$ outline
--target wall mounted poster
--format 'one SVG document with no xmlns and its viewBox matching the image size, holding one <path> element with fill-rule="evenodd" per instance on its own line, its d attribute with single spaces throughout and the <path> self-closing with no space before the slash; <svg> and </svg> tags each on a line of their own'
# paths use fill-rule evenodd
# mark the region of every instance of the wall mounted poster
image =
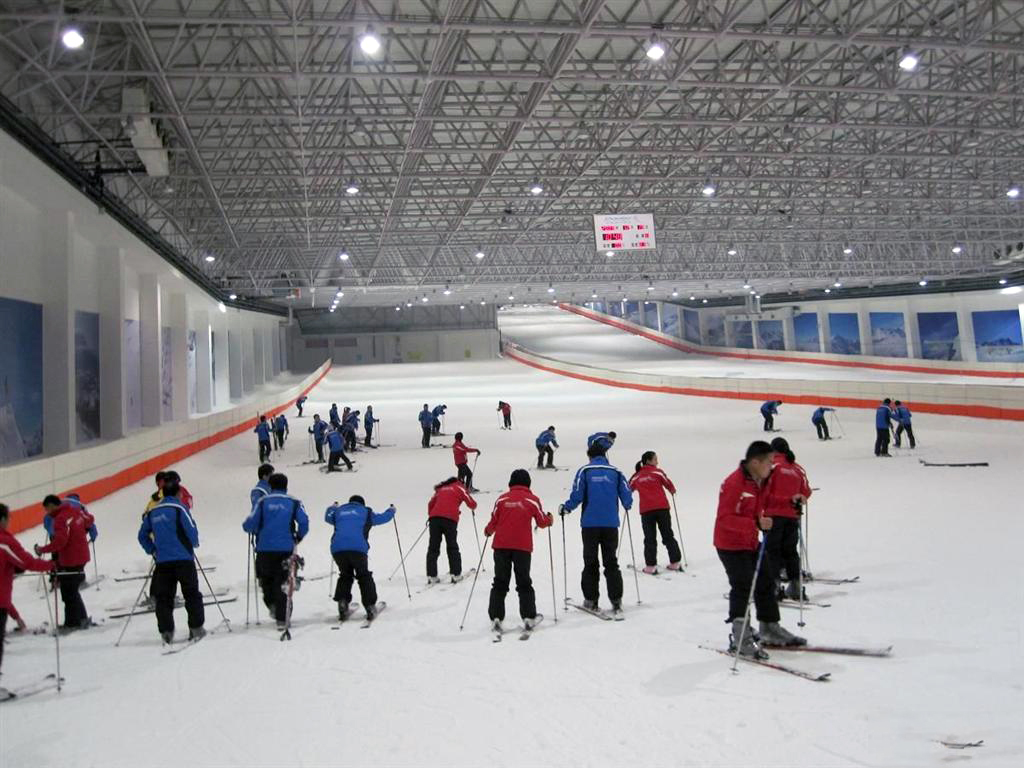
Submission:
<svg viewBox="0 0 1024 768">
<path fill-rule="evenodd" d="M 705 316 L 705 323 L 706 345 L 724 347 L 726 343 L 725 324 L 724 315 L 720 314 L 710 314 Z"/>
<path fill-rule="evenodd" d="M 123 319 L 123 352 L 125 379 L 125 413 L 127 429 L 131 430 L 140 428 L 142 424 L 141 379 L 141 349 L 140 326 L 137 320 L 131 319 Z"/>
<path fill-rule="evenodd" d="M 757 322 L 758 332 L 758 336 L 760 348 L 771 350 L 785 350 L 782 320 L 761 320 Z"/>
<path fill-rule="evenodd" d="M 602 301 L 592 301 L 587 304 L 592 310 L 598 312 L 607 314 L 606 302 Z"/>
<path fill-rule="evenodd" d="M 817 313 L 803 313 L 795 316 L 793 321 L 794 325 L 794 345 L 796 350 L 808 352 L 821 352 L 818 317 Z"/>
<path fill-rule="evenodd" d="M 680 308 L 676 305 L 667 303 L 662 305 L 662 331 L 667 334 L 678 337 L 680 334 Z"/>
<path fill-rule="evenodd" d="M 162 421 L 169 421 L 173 420 L 173 384 L 174 374 L 172 366 L 172 329 L 164 326 L 161 330 L 161 393 Z"/>
<path fill-rule="evenodd" d="M 829 313 L 830 337 L 830 351 L 835 354 L 855 355 L 861 353 L 860 338 L 858 322 L 858 317 L 856 313 Z"/>
<path fill-rule="evenodd" d="M 956 312 L 921 312 L 917 316 L 922 358 L 926 359 L 958 361 L 962 359 L 960 346 L 958 321 Z"/>
<path fill-rule="evenodd" d="M 736 348 L 753 349 L 753 333 L 751 321 L 733 322 L 734 343 Z"/>
<path fill-rule="evenodd" d="M 624 317 L 628 320 L 637 324 L 642 324 L 640 301 L 624 301 Z"/>
<path fill-rule="evenodd" d="M 0 367 L 0 465 L 11 463 L 40 454 L 43 449 L 43 418 L 42 305 L 12 299 L 0 298 Z"/>
<path fill-rule="evenodd" d="M 908 352 L 903 312 L 870 312 L 869 317 L 872 341 L 872 354 L 877 356 L 894 357 L 908 357 Z"/>
<path fill-rule="evenodd" d="M 657 304 L 653 301 L 645 301 L 643 304 L 643 324 L 648 328 L 654 330 L 660 330 L 659 326 Z"/>
<path fill-rule="evenodd" d="M 978 362 L 996 362 L 1015 363 L 1024 362 L 1024 343 L 1022 337 L 1021 317 L 1017 309 L 1011 310 L 981 311 L 972 312 L 972 318 Z"/>
<path fill-rule="evenodd" d="M 683 309 L 685 339 L 697 345 L 701 345 L 700 318 L 699 313 L 695 310 Z"/>
<path fill-rule="evenodd" d="M 623 317 L 622 301 L 608 301 L 607 308 L 608 314 L 617 317 Z"/>
<path fill-rule="evenodd" d="M 189 414 L 194 414 L 198 411 L 197 372 L 197 336 L 196 331 L 190 329 L 187 333 L 187 383 L 189 395 Z"/>
<path fill-rule="evenodd" d="M 75 360 L 76 443 L 80 445 L 98 439 L 101 431 L 100 404 L 99 317 L 98 313 L 80 311 L 76 311 L 74 340 Z"/>
</svg>

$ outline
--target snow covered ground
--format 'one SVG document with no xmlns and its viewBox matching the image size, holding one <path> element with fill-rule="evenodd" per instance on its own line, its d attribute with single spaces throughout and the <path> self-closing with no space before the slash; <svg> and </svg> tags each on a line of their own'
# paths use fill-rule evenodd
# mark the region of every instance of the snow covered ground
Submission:
<svg viewBox="0 0 1024 768">
<path fill-rule="evenodd" d="M 643 450 L 654 449 L 677 484 L 689 573 L 670 582 L 641 576 L 639 606 L 632 572 L 625 570 L 627 620 L 605 624 L 583 613 L 553 613 L 547 534 L 537 535 L 532 572 L 545 622 L 529 641 L 492 644 L 485 615 L 491 564 L 479 579 L 464 632 L 458 629 L 471 583 L 423 593 L 425 541 L 410 558 L 411 602 L 400 577 L 386 581 L 399 559 L 393 525 L 372 532 L 371 566 L 388 609 L 372 628 L 334 627 L 328 580 L 307 581 L 296 597 L 294 640 L 283 644 L 269 624 L 245 627 L 246 538 L 240 529 L 256 467 L 253 435 L 232 439 L 176 466 L 195 498 L 202 545 L 198 553 L 215 587 L 229 587 L 240 599 L 224 607 L 233 624 L 177 655 L 162 657 L 153 615 L 133 619 L 120 648 L 113 647 L 123 622 L 115 620 L 60 640 L 66 689 L 0 705 L 0 766 L 454 766 L 585 765 L 932 766 L 955 759 L 993 766 L 1019 765 L 1024 752 L 1024 599 L 1019 566 L 1024 527 L 1015 478 L 1024 441 L 1018 424 L 923 415 L 915 419 L 920 447 L 884 461 L 872 457 L 873 414 L 843 411 L 844 439 L 822 444 L 813 437 L 809 408 L 783 407 L 778 423 L 818 489 L 810 504 L 810 561 L 816 573 L 862 577 L 859 585 L 808 588 L 833 607 L 807 611 L 805 635 L 819 643 L 895 644 L 892 658 L 873 659 L 775 652 L 773 658 L 833 677 L 820 684 L 748 665 L 731 675 L 729 660 L 697 646 L 726 644 L 725 575 L 710 543 L 718 490 L 750 440 L 761 437 L 759 416 L 749 403 L 620 390 L 571 380 L 507 361 L 336 368 L 312 393 L 305 412 L 325 414 L 331 402 L 373 407 L 382 422 L 382 449 L 357 454 L 359 473 L 328 476 L 297 464 L 307 457 L 306 420 L 291 419 L 292 437 L 283 455 L 274 459 L 311 515 L 311 534 L 302 546 L 308 578 L 327 573 L 329 560 L 324 507 L 357 491 L 379 510 L 395 502 L 403 547 L 408 549 L 423 528 L 431 485 L 454 473 L 449 449 L 420 449 L 416 415 L 423 402 L 448 404 L 447 432 L 465 431 L 467 442 L 482 449 L 476 484 L 486 491 L 475 519 L 480 529 L 512 468 L 532 466 L 534 435 L 553 423 L 559 435 L 558 465 L 581 464 L 587 433 L 613 428 L 620 436 L 610 458 L 627 472 Z M 146 481 L 90 505 L 99 522 L 99 569 L 109 578 L 83 594 L 95 619 L 135 598 L 140 582 L 114 583 L 112 576 L 148 568 L 134 537 L 150 486 Z M 15 688 L 54 668 L 52 638 L 14 637 L 5 651 L 3 684 Z M 24 576 L 15 585 L 15 602 L 31 625 L 47 616 L 37 576 Z M 550 511 L 567 497 L 572 472 L 534 473 L 534 489 Z M 578 514 L 566 525 L 569 595 L 580 599 L 581 552 Z M 477 562 L 472 516 L 464 515 L 459 536 L 467 567 Z M 988 469 L 924 468 L 918 457 L 936 461 L 989 460 Z M 557 603 L 562 601 L 562 530 L 556 521 L 553 536 Z M 513 404 L 516 429 L 501 432 L 495 410 L 499 397 Z M 952 753 L 937 739 L 985 740 L 981 749 Z M 622 334 L 602 359 L 612 360 L 642 341 Z M 507 597 L 508 624 L 518 624 L 515 591 Z M 25 545 L 43 540 L 38 528 L 21 536 Z M 784 609 L 784 623 L 796 631 L 797 612 Z M 804 375 L 834 375 L 837 371 L 807 367 Z M 206 625 L 216 627 L 220 616 L 210 606 Z M 640 533 L 634 517 L 635 548 L 640 556 Z"/>
<path fill-rule="evenodd" d="M 519 343 L 531 351 L 571 362 L 621 370 L 659 374 L 704 377 L 800 379 L 823 379 L 853 381 L 893 381 L 1002 386 L 1024 385 L 1023 378 L 990 378 L 881 370 L 812 364 L 741 359 L 686 353 L 585 317 L 549 306 L 505 308 L 498 316 L 503 338 Z M 891 364 L 927 364 L 927 362 L 893 358 Z"/>
</svg>

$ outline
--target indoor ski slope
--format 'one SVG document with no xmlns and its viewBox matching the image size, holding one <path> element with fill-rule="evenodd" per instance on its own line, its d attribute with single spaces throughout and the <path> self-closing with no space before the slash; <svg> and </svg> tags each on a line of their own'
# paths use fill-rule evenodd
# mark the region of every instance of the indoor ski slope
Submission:
<svg viewBox="0 0 1024 768">
<path fill-rule="evenodd" d="M 327 476 L 297 464 L 307 457 L 306 420 L 291 419 L 292 435 L 284 454 L 273 458 L 311 515 L 311 534 L 302 546 L 308 578 L 326 574 L 329 564 L 325 506 L 358 491 L 377 509 L 396 503 L 402 544 L 408 550 L 423 528 L 431 485 L 454 473 L 449 449 L 419 449 L 418 411 L 423 402 L 448 404 L 447 433 L 464 430 L 468 444 L 480 447 L 478 528 L 512 469 L 532 465 L 534 435 L 554 423 L 561 443 L 555 462 L 572 467 L 582 462 L 586 435 L 602 428 L 619 432 L 610 459 L 627 472 L 644 449 L 655 449 L 677 486 L 689 572 L 670 581 L 641 576 L 639 606 L 632 573 L 625 569 L 627 621 L 607 624 L 581 612 L 553 614 L 548 535 L 538 533 L 532 569 L 544 623 L 529 641 L 493 644 L 487 626 L 488 557 L 463 632 L 458 629 L 471 583 L 418 594 L 425 582 L 423 541 L 409 560 L 410 603 L 400 576 L 385 580 L 399 560 L 394 526 L 371 533 L 371 566 L 388 609 L 369 630 L 352 623 L 335 630 L 328 580 L 307 581 L 296 598 L 293 640 L 283 644 L 269 624 L 245 627 L 246 538 L 241 529 L 256 468 L 255 437 L 243 434 L 176 466 L 195 498 L 201 560 L 216 588 L 230 588 L 240 599 L 224 607 L 233 624 L 177 655 L 162 656 L 153 615 L 138 616 L 116 649 L 121 620 L 60 639 L 65 690 L 0 705 L 0 766 L 475 766 L 550 765 L 609 766 L 929 766 L 969 757 L 974 765 L 1015 766 L 1024 752 L 1024 633 L 1019 551 L 1024 532 L 1016 483 L 1022 439 L 1019 424 L 923 415 L 914 420 L 921 447 L 885 461 L 872 457 L 873 413 L 842 411 L 845 439 L 823 444 L 814 439 L 809 408 L 783 406 L 778 422 L 818 491 L 810 503 L 810 566 L 821 575 L 861 576 L 856 586 L 808 588 L 813 597 L 833 605 L 807 611 L 805 635 L 817 643 L 895 645 L 891 659 L 871 659 L 776 652 L 772 658 L 833 677 L 822 684 L 747 665 L 732 675 L 729 660 L 697 646 L 726 643 L 726 579 L 710 542 L 718 489 L 750 440 L 762 437 L 756 403 L 629 391 L 580 382 L 505 361 L 337 368 L 312 392 L 306 414 L 325 413 L 331 403 L 375 406 L 385 446 L 356 454 L 358 473 Z M 113 576 L 148 568 L 135 534 L 150 486 L 146 481 L 90 505 L 100 528 L 99 569 L 109 578 L 83 594 L 95 619 L 135 599 L 140 582 L 114 583 Z M 54 669 L 54 643 L 50 637 L 13 637 L 5 651 L 3 684 L 15 689 Z M 31 625 L 47 616 L 38 576 L 27 575 L 16 582 L 14 601 Z M 534 489 L 551 512 L 567 497 L 572 473 L 534 473 Z M 580 517 L 567 518 L 569 595 L 580 599 Z M 464 515 L 459 536 L 467 568 L 477 560 L 472 517 Z M 988 460 L 989 469 L 924 468 L 918 457 L 936 461 Z M 553 531 L 556 601 L 562 605 L 562 527 Z M 516 429 L 501 432 L 495 410 L 499 398 L 512 401 Z M 936 743 L 984 739 L 985 747 L 960 754 Z M 622 364 L 636 362 L 629 350 L 650 343 L 622 335 Z M 602 327 L 558 312 L 559 329 Z M 514 590 L 507 599 L 508 625 L 518 625 Z M 37 528 L 20 536 L 26 546 L 43 539 Z M 579 334 L 539 351 L 577 346 Z M 796 631 L 797 613 L 784 609 L 784 624 Z M 206 626 L 218 627 L 217 609 L 209 607 Z"/>
<path fill-rule="evenodd" d="M 1024 385 L 1024 378 L 992 378 L 895 371 L 762 360 L 739 359 L 683 352 L 591 319 L 551 306 L 504 308 L 499 314 L 499 325 L 503 338 L 520 344 L 530 351 L 569 362 L 635 372 L 702 377 L 799 379 L 823 379 L 849 381 L 892 381 L 1001 386 Z M 892 359 L 894 366 L 907 360 Z M 928 361 L 909 361 L 924 364 Z"/>
</svg>

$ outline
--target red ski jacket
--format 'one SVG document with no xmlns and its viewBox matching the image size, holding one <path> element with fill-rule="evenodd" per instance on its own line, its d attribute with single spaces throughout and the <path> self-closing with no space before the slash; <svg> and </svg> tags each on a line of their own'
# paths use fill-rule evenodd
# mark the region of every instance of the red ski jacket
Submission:
<svg viewBox="0 0 1024 768">
<path fill-rule="evenodd" d="M 804 470 L 798 463 L 788 461 L 785 455 L 776 453 L 773 460 L 774 468 L 765 485 L 765 514 L 769 516 L 793 518 L 797 517 L 797 512 L 792 503 L 793 496 L 800 494 L 809 499 L 812 492 Z"/>
<path fill-rule="evenodd" d="M 675 494 L 676 490 L 672 482 L 662 470 L 652 465 L 645 465 L 633 475 L 629 481 L 629 485 L 632 490 L 636 491 L 639 497 L 638 505 L 640 514 L 661 510 L 669 509 L 670 505 L 665 491 Z"/>
<path fill-rule="evenodd" d="M 502 402 L 500 406 L 499 405 L 501 412 L 505 415 L 509 415 L 511 412 L 511 407 L 509 403 Z"/>
<path fill-rule="evenodd" d="M 468 454 L 473 453 L 479 453 L 478 449 L 467 446 L 462 441 L 455 441 L 452 446 L 455 464 L 457 465 L 468 463 Z"/>
<path fill-rule="evenodd" d="M 459 522 L 461 504 L 465 503 L 470 509 L 476 509 L 477 503 L 469 494 L 461 482 L 455 482 L 438 488 L 428 503 L 428 518 L 439 517 L 450 519 Z"/>
<path fill-rule="evenodd" d="M 740 550 L 756 550 L 758 546 L 758 530 L 757 519 L 762 511 L 767 482 L 760 487 L 741 465 L 723 481 L 720 490 L 719 502 L 714 530 L 713 545 L 718 549 L 735 551 Z"/>
<path fill-rule="evenodd" d="M 553 522 L 552 514 L 543 512 L 540 500 L 526 486 L 513 486 L 497 499 L 490 520 L 485 528 L 485 535 L 494 535 L 492 549 L 506 549 L 533 552 L 533 534 L 531 525 L 534 520 L 539 528 L 549 527 Z"/>
<path fill-rule="evenodd" d="M 0 529 L 0 610 L 6 610 L 12 617 L 16 615 L 11 601 L 13 580 L 16 574 L 25 571 L 33 571 L 46 572 L 53 569 L 54 563 L 49 560 L 44 560 L 34 557 L 25 551 L 14 535 L 5 529 Z"/>
<path fill-rule="evenodd" d="M 53 527 L 53 537 L 51 542 L 39 550 L 39 554 L 55 552 L 58 554 L 58 565 L 72 567 L 83 566 L 90 561 L 89 543 L 87 531 L 95 522 L 94 517 L 84 508 L 65 503 L 58 508 L 55 515 Z"/>
</svg>

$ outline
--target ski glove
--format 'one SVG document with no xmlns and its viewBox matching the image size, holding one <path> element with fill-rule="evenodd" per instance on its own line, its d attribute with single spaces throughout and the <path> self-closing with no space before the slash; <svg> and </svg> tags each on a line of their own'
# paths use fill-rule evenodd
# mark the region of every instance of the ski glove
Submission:
<svg viewBox="0 0 1024 768">
<path fill-rule="evenodd" d="M 566 509 L 565 505 L 560 503 L 559 508 L 559 513 L 560 517 L 564 517 L 565 515 L 570 514 L 570 511 Z"/>
</svg>

